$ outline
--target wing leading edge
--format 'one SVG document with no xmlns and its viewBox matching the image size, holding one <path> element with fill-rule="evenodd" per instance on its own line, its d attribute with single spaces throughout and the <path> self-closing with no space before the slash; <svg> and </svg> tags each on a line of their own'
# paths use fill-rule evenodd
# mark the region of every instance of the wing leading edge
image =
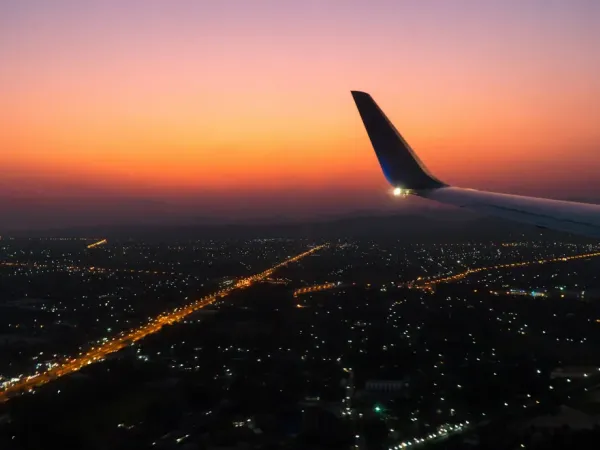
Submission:
<svg viewBox="0 0 600 450">
<path fill-rule="evenodd" d="M 600 238 L 600 205 L 546 199 L 488 192 L 449 186 L 433 176 L 378 106 L 369 94 L 358 91 L 351 92 L 385 177 L 392 186 L 407 189 L 417 196 L 468 209 L 482 214 L 590 237 Z"/>
</svg>

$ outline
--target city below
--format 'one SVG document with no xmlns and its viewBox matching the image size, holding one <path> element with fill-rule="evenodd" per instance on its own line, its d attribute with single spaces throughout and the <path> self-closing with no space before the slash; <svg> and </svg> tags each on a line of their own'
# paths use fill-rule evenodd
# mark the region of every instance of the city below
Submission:
<svg viewBox="0 0 600 450">
<path fill-rule="evenodd" d="M 579 240 L 542 237 L 538 239 L 444 243 L 408 243 L 383 237 L 319 240 L 275 238 L 149 241 L 127 239 L 3 237 L 0 241 L 0 306 L 3 318 L 0 334 L 0 442 L 2 449 L 39 448 L 68 443 L 68 448 L 240 448 L 339 449 L 466 448 L 541 448 L 555 441 L 574 443 L 595 437 L 600 419 L 600 362 L 594 344 L 600 337 L 600 244 Z"/>
</svg>

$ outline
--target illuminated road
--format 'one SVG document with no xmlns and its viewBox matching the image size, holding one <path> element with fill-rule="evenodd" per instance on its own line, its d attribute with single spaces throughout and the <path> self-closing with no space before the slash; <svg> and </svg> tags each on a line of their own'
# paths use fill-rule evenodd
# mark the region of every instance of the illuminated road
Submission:
<svg viewBox="0 0 600 450">
<path fill-rule="evenodd" d="M 87 246 L 88 249 L 90 249 L 107 243 L 107 239 L 103 239 L 99 241 L 98 241 Z"/>
<path fill-rule="evenodd" d="M 74 266 L 59 266 L 50 264 L 46 264 L 12 261 L 14 262 L 0 262 L 0 266 L 9 267 L 30 267 L 36 269 L 52 269 L 70 271 L 105 273 L 125 273 L 148 274 L 155 275 L 178 276 L 185 276 L 185 274 L 181 272 L 175 272 L 147 269 L 111 268 L 98 267 L 92 266 L 88 267 Z"/>
<path fill-rule="evenodd" d="M 464 278 L 470 275 L 487 271 L 510 268 L 523 267 L 539 264 L 543 264 L 561 262 L 565 262 L 577 259 L 583 259 L 600 256 L 600 252 L 596 252 L 549 259 L 533 260 L 532 261 L 508 263 L 485 267 L 470 269 L 450 276 L 432 277 L 424 278 L 420 277 L 405 284 L 410 287 L 426 288 L 436 284 L 456 281 Z"/>
<path fill-rule="evenodd" d="M 293 295 L 296 297 L 303 294 L 321 291 L 338 287 L 342 286 L 341 285 L 340 283 L 325 283 L 325 284 L 310 286 L 298 289 L 294 291 Z"/>
<path fill-rule="evenodd" d="M 16 395 L 28 392 L 62 376 L 75 372 L 88 365 L 102 360 L 108 355 L 118 351 L 140 340 L 149 335 L 157 332 L 164 326 L 180 321 L 188 315 L 226 296 L 234 290 L 247 287 L 270 276 L 276 269 L 297 261 L 321 249 L 328 244 L 324 244 L 313 248 L 280 263 L 260 273 L 238 280 L 234 285 L 206 296 L 192 303 L 161 314 L 146 324 L 134 329 L 119 334 L 108 341 L 92 348 L 84 354 L 60 363 L 46 372 L 26 377 L 10 385 L 0 392 L 0 402 L 4 402 Z"/>
</svg>

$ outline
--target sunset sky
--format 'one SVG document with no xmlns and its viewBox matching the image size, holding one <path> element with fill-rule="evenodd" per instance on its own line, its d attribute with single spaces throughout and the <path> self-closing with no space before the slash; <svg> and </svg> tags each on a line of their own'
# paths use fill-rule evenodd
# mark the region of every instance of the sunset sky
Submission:
<svg viewBox="0 0 600 450">
<path fill-rule="evenodd" d="M 596 0 L 411 1 L 393 0 L 87 0 L 17 0 L 0 2 L 0 228 L 156 221 L 173 217 L 223 220 L 265 217 L 311 217 L 325 214 L 394 207 L 349 90 L 368 90 L 430 169 L 439 179 L 461 186 L 559 198 L 600 199 L 600 2 Z"/>
</svg>

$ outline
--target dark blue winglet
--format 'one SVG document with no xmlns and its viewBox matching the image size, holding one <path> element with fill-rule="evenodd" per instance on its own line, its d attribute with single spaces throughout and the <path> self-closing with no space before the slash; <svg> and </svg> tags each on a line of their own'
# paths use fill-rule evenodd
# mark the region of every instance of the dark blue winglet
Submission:
<svg viewBox="0 0 600 450">
<path fill-rule="evenodd" d="M 395 187 L 414 190 L 439 188 L 447 186 L 428 172 L 425 166 L 368 93 L 357 91 L 351 91 L 353 97 L 386 179 Z"/>
</svg>

